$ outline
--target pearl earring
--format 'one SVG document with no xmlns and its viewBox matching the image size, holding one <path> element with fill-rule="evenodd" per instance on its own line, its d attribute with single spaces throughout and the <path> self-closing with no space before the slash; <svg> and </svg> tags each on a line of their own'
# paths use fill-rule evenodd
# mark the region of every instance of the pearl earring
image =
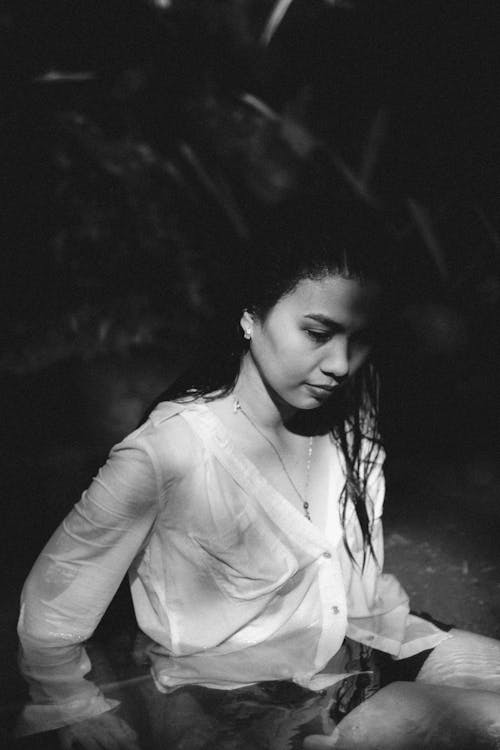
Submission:
<svg viewBox="0 0 500 750">
<path fill-rule="evenodd" d="M 251 339 L 251 333 L 250 329 L 245 329 L 244 335 L 244 339 L 249 340 Z"/>
</svg>

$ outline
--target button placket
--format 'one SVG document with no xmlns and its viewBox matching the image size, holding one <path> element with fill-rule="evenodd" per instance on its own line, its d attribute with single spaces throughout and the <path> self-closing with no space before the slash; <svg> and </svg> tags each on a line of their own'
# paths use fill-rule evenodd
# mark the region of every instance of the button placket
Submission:
<svg viewBox="0 0 500 750">
<path fill-rule="evenodd" d="M 315 664 L 320 670 L 335 651 L 339 649 L 345 636 L 347 626 L 345 601 L 345 594 L 340 563 L 335 552 L 323 548 L 317 556 L 318 570 L 318 580 L 320 595 L 322 603 L 323 619 L 322 631 L 318 644 L 315 660 Z M 331 561 L 326 563 L 326 559 Z"/>
</svg>

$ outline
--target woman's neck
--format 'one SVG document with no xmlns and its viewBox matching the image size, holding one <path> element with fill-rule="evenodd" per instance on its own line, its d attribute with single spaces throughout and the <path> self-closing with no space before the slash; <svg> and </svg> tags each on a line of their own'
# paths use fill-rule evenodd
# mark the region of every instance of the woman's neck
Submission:
<svg viewBox="0 0 500 750">
<path fill-rule="evenodd" d="M 251 355 L 247 353 L 243 358 L 242 363 L 233 393 L 234 398 L 240 401 L 242 407 L 251 412 L 252 417 L 259 427 L 267 432 L 278 434 L 284 430 L 289 430 L 293 421 L 299 410 L 283 401 L 264 383 Z"/>
</svg>

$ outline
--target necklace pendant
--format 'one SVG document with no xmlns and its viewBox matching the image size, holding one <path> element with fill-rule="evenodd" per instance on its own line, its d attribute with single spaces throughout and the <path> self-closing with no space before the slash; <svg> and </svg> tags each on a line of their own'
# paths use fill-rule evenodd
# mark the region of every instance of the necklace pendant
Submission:
<svg viewBox="0 0 500 750">
<path fill-rule="evenodd" d="M 233 406 L 233 413 L 235 413 L 236 414 L 240 409 L 241 411 L 241 406 L 239 401 L 238 399 L 234 399 Z"/>
</svg>

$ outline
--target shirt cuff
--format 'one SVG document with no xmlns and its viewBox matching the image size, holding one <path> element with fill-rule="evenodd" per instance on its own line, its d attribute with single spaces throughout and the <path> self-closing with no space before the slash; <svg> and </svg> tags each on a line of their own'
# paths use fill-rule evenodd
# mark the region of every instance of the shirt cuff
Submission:
<svg viewBox="0 0 500 750">
<path fill-rule="evenodd" d="M 74 699 L 64 703 L 42 705 L 31 703 L 27 704 L 22 711 L 17 723 L 14 733 L 14 737 L 21 737 L 57 729 L 83 720 L 92 718 L 116 708 L 120 705 L 120 701 L 105 698 L 102 694 L 90 697 Z"/>
</svg>

